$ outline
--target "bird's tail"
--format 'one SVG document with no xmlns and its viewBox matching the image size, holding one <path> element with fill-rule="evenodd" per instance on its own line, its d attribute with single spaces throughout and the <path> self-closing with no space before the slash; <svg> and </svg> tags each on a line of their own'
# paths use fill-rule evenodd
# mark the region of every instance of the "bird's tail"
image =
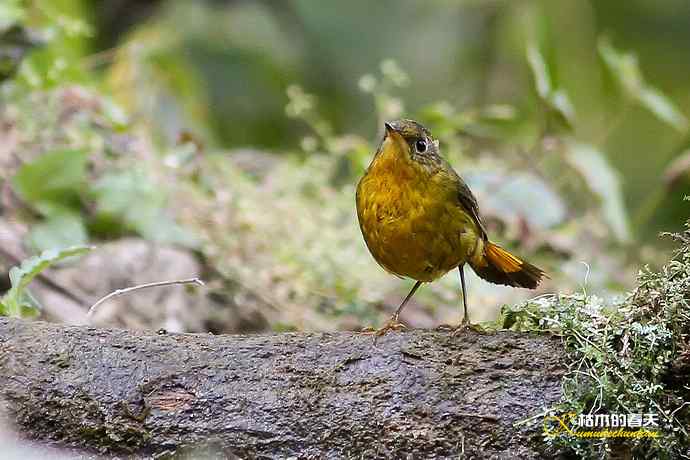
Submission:
<svg viewBox="0 0 690 460">
<path fill-rule="evenodd" d="M 493 283 L 526 288 L 533 289 L 537 287 L 543 277 L 548 277 L 543 270 L 521 259 L 495 244 L 487 241 L 484 247 L 484 252 L 483 256 L 474 258 L 470 263 L 474 271 L 482 278 Z"/>
</svg>

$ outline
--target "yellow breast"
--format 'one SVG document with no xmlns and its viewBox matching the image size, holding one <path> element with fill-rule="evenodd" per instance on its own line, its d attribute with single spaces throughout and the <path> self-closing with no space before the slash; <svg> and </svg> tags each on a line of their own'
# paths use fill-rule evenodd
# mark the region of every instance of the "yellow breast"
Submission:
<svg viewBox="0 0 690 460">
<path fill-rule="evenodd" d="M 432 281 L 467 260 L 477 247 L 479 231 L 472 218 L 457 203 L 456 191 L 441 173 L 431 174 L 412 161 L 403 161 L 384 149 L 376 158 L 358 185 L 356 199 L 359 222 L 366 243 L 372 255 L 381 266 L 393 274 L 422 281 Z"/>
</svg>

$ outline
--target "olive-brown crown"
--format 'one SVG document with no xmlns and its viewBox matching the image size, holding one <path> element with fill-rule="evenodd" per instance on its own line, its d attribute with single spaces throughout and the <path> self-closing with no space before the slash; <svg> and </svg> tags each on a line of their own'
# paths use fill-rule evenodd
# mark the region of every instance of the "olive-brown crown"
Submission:
<svg viewBox="0 0 690 460">
<path fill-rule="evenodd" d="M 423 125 L 413 120 L 407 119 L 400 119 L 392 121 L 386 123 L 387 127 L 398 133 L 406 139 L 432 137 L 430 131 L 426 129 Z"/>
</svg>

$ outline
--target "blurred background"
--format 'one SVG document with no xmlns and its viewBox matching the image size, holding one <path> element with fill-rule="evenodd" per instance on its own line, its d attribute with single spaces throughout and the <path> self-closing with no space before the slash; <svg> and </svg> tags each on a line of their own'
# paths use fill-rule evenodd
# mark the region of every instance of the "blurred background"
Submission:
<svg viewBox="0 0 690 460">
<path fill-rule="evenodd" d="M 501 306 L 544 293 L 582 291 L 604 297 L 625 295 L 641 265 L 661 266 L 668 258 L 669 246 L 658 232 L 681 230 L 688 213 L 690 189 L 690 3 L 683 1 L 397 0 L 333 2 L 310 0 L 269 1 L 229 0 L 1 0 L 0 5 L 0 271 L 0 292 L 11 290 L 9 269 L 31 256 L 80 244 L 97 248 L 41 272 L 30 285 L 21 315 L 78 324 L 85 324 L 87 307 L 112 290 L 147 282 L 202 277 L 208 285 L 203 289 L 179 286 L 138 291 L 102 304 L 93 323 L 131 328 L 223 333 L 293 330 L 337 330 L 381 325 L 412 284 L 387 274 L 372 260 L 359 233 L 353 192 L 380 139 L 384 120 L 408 116 L 425 123 L 440 140 L 442 152 L 472 187 L 494 239 L 546 269 L 552 277 L 536 292 L 500 287 L 469 277 L 470 312 L 474 320 L 494 320 Z M 454 272 L 420 290 L 402 319 L 415 328 L 459 323 L 461 313 L 458 281 Z"/>
</svg>

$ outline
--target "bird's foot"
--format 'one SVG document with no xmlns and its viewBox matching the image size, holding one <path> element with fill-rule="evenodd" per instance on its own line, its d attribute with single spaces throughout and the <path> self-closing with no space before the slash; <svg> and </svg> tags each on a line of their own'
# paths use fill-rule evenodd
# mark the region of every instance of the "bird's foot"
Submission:
<svg viewBox="0 0 690 460">
<path fill-rule="evenodd" d="M 460 325 L 452 329 L 451 335 L 454 337 L 463 332 L 470 330 L 482 334 L 486 332 L 486 331 L 481 325 L 477 324 L 473 324 L 464 318 Z"/>
<path fill-rule="evenodd" d="M 399 331 L 407 329 L 407 326 L 399 322 L 397 317 L 393 316 L 382 328 L 376 329 L 368 327 L 361 330 L 361 334 L 370 334 L 374 336 L 374 343 L 379 338 L 391 331 Z"/>
</svg>

